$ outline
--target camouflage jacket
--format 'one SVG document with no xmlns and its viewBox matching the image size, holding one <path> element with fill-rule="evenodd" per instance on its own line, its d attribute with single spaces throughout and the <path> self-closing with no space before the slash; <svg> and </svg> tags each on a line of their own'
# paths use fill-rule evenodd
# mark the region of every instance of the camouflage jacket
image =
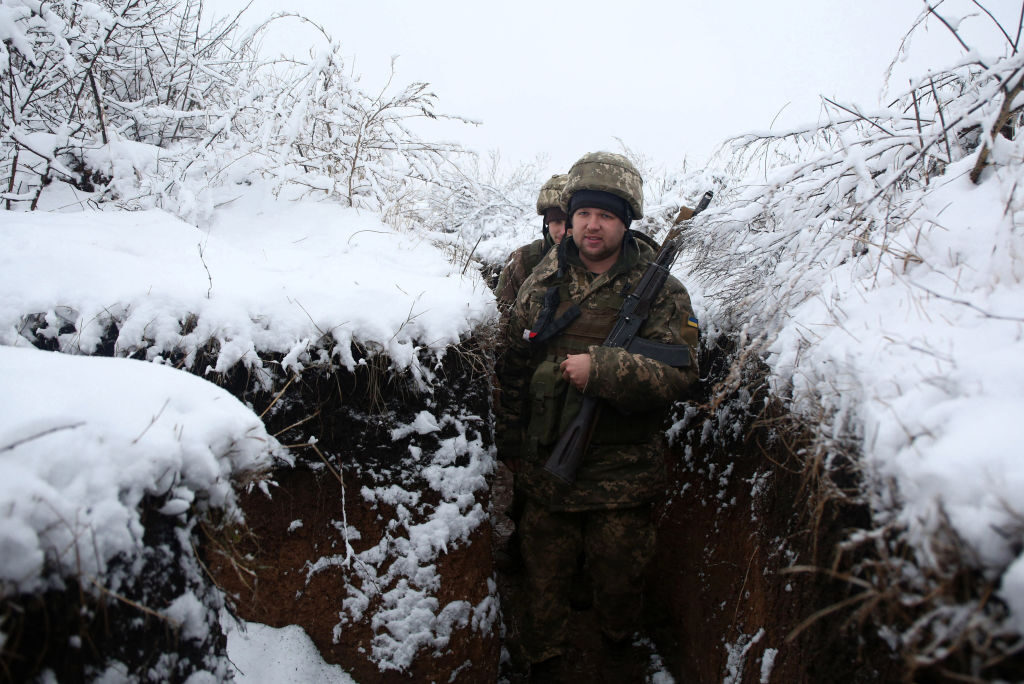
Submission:
<svg viewBox="0 0 1024 684">
<path fill-rule="evenodd" d="M 519 248 L 512 252 L 501 272 L 495 291 L 498 309 L 505 317 L 515 304 L 516 296 L 526 279 L 554 244 L 550 236 L 546 233 L 543 237 Z"/>
<path fill-rule="evenodd" d="M 665 488 L 663 417 L 674 400 L 684 399 L 698 378 L 696 363 L 697 329 L 688 294 L 677 278 L 669 277 L 655 301 L 639 336 L 655 341 L 690 347 L 691 366 L 677 369 L 654 359 L 601 345 L 614 324 L 624 298 L 634 289 L 655 253 L 651 246 L 630 236 L 617 263 L 605 274 L 595 275 L 585 270 L 572 239 L 564 240 L 561 251 L 552 249 L 523 284 L 510 315 L 497 371 L 502 390 L 498 422 L 499 459 L 520 458 L 522 465 L 517 477 L 517 486 L 553 510 L 581 510 L 635 506 L 651 499 Z M 559 484 L 542 469 L 552 446 L 578 411 L 583 395 L 562 379 L 559 365 L 568 353 L 589 352 L 593 363 L 584 393 L 603 399 L 588 451 L 572 488 Z M 537 322 L 546 292 L 553 286 L 561 291 L 557 316 L 575 301 L 583 313 L 564 331 L 540 346 L 524 339 L 523 332 Z M 565 274 L 559 277 L 559 259 L 565 259 Z"/>
</svg>

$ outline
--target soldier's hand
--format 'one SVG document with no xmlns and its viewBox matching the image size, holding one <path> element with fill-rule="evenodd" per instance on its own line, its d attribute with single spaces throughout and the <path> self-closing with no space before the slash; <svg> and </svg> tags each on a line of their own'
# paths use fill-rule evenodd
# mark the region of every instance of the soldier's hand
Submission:
<svg viewBox="0 0 1024 684">
<path fill-rule="evenodd" d="M 589 353 L 582 354 L 570 354 L 560 365 L 563 378 L 569 382 L 582 393 L 586 388 L 591 368 L 591 358 Z"/>
</svg>

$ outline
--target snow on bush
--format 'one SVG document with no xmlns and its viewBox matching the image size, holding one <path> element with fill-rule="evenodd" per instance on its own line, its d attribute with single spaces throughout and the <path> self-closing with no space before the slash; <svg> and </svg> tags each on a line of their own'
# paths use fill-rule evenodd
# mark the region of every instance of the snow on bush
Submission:
<svg viewBox="0 0 1024 684">
<path fill-rule="evenodd" d="M 969 638 L 990 648 L 994 654 L 1013 649 L 1024 631 L 1024 555 L 1024 470 L 1019 457 L 1016 417 L 1024 411 L 1024 307 L 1024 189 L 1024 144 L 1013 135 L 1019 126 L 1024 63 L 1022 55 L 991 56 L 972 51 L 948 71 L 925 75 L 883 112 L 868 112 L 830 101 L 828 123 L 783 133 L 753 134 L 734 140 L 730 149 L 734 182 L 690 232 L 685 279 L 697 280 L 702 325 L 711 338 L 723 331 L 738 337 L 737 363 L 754 354 L 768 361 L 775 391 L 812 425 L 826 459 L 860 450 L 866 489 L 878 529 L 893 531 L 912 549 L 912 559 L 861 595 L 866 602 L 896 582 L 906 601 L 931 606 L 902 635 L 902 647 L 917 656 L 919 665 L 936 661 Z M 961 568 L 978 571 L 1010 609 L 1006 617 L 978 596 L 957 606 L 956 598 L 934 591 Z M 736 389 L 741 374 L 734 372 L 720 389 Z M 883 534 L 858 536 L 882 545 Z"/>
<path fill-rule="evenodd" d="M 319 199 L 343 200 L 348 206 L 373 209 L 394 224 L 426 205 L 428 189 L 455 187 L 462 182 L 455 161 L 465 153 L 457 144 L 424 140 L 415 124 L 423 120 L 450 119 L 475 123 L 436 111 L 437 97 L 425 82 L 392 87 L 392 80 L 367 92 L 344 62 L 341 46 L 309 19 L 289 13 L 278 14 L 243 32 L 240 17 L 208 18 L 200 1 L 146 0 L 124 4 L 112 2 L 3 0 L 0 9 L 0 69 L 5 75 L 5 97 L 0 98 L 0 168 L 5 209 L 38 209 L 52 180 L 71 184 L 83 193 L 77 201 L 108 200 L 130 209 L 164 208 L 199 226 L 212 218 L 216 189 L 241 181 L 268 179 L 272 192 L 297 192 Z M 316 36 L 305 59 L 280 59 L 259 53 L 267 34 L 294 29 L 296 23 L 313 28 Z"/>
</svg>

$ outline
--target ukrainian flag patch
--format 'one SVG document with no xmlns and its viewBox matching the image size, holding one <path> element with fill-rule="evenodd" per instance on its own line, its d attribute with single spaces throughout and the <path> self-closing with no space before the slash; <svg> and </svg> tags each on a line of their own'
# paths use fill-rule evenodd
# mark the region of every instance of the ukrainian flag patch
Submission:
<svg viewBox="0 0 1024 684">
<path fill-rule="evenodd" d="M 696 317 L 690 316 L 687 321 L 687 326 L 695 328 L 699 328 L 699 326 L 698 321 Z"/>
</svg>

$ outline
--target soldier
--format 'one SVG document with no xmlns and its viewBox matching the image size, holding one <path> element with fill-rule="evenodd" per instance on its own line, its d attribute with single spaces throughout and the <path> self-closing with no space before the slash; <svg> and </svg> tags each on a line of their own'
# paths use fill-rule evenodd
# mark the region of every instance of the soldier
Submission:
<svg viewBox="0 0 1024 684">
<path fill-rule="evenodd" d="M 534 679 L 557 676 L 565 646 L 569 609 L 567 593 L 578 555 L 583 552 L 593 585 L 593 603 L 609 653 L 624 653 L 640 623 L 642 576 L 655 548 L 652 502 L 665 488 L 663 422 L 667 408 L 697 383 L 696 353 L 697 329 L 688 294 L 680 282 L 670 276 L 655 300 L 640 336 L 657 342 L 688 346 L 691 364 L 680 368 L 618 348 L 601 346 L 625 298 L 636 285 L 656 252 L 648 240 L 628 229 L 632 219 L 642 218 L 642 179 L 632 163 L 619 154 L 600 152 L 585 155 L 573 165 L 560 199 L 568 214 L 571 239 L 562 241 L 555 258 L 543 259 L 523 285 L 509 316 L 504 352 L 497 371 L 503 392 L 497 439 L 499 460 L 520 460 L 518 478 L 527 499 L 521 523 L 522 549 L 526 571 L 527 621 L 524 643 Z M 585 394 L 601 399 L 601 408 L 585 457 L 572 486 L 559 483 L 542 468 L 563 428 L 575 415 Z M 574 320 L 562 316 L 574 303 L 581 312 Z M 545 321 L 557 328 L 536 330 Z"/>
<path fill-rule="evenodd" d="M 560 205 L 561 192 L 565 185 L 567 174 L 555 174 L 541 186 L 536 204 L 537 214 L 542 216 L 542 237 L 513 251 L 501 273 L 495 290 L 497 303 L 501 316 L 499 326 L 499 336 L 503 336 L 509 313 L 515 302 L 519 289 L 532 271 L 552 248 L 560 244 L 566 233 L 566 214 Z M 525 500 L 513 483 L 513 498 L 505 513 L 515 526 L 512 534 L 502 548 L 497 549 L 495 561 L 499 569 L 509 572 L 519 571 L 521 564 L 518 527 Z M 504 464 L 512 473 L 513 478 L 518 465 L 518 459 L 509 459 Z"/>
<path fill-rule="evenodd" d="M 515 303 L 516 296 L 522 284 L 548 251 L 561 242 L 566 232 L 566 215 L 560 204 L 560 196 L 567 178 L 567 174 L 556 174 L 543 184 L 539 193 L 536 206 L 538 215 L 542 216 L 542 237 L 512 252 L 501 273 L 495 291 L 499 310 L 505 315 Z"/>
</svg>

